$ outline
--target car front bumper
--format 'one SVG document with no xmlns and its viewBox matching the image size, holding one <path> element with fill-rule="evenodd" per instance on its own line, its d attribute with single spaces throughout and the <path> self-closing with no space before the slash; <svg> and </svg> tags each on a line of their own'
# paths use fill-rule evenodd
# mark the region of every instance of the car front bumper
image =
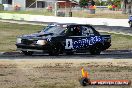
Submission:
<svg viewBox="0 0 132 88">
<path fill-rule="evenodd" d="M 17 48 L 17 50 L 22 51 L 27 51 L 40 52 L 48 52 L 49 51 L 49 47 L 47 45 L 41 46 L 43 45 L 30 45 L 20 44 L 16 44 Z"/>
</svg>

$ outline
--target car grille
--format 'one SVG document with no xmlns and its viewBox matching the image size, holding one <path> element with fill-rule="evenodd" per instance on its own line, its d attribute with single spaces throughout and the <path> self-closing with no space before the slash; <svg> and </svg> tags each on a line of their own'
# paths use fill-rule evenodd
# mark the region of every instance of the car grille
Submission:
<svg viewBox="0 0 132 88">
<path fill-rule="evenodd" d="M 29 45 L 34 44 L 35 41 L 26 39 L 22 39 L 22 44 L 24 44 Z"/>
</svg>

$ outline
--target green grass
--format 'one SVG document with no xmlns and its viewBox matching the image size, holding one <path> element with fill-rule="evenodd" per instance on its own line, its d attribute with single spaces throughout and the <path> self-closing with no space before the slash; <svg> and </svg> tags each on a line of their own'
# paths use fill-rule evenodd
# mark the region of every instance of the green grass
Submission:
<svg viewBox="0 0 132 88">
<path fill-rule="evenodd" d="M 0 22 L 0 52 L 9 51 L 14 51 L 16 50 L 16 46 L 15 45 L 17 36 L 19 36 L 25 34 L 36 33 L 36 32 L 41 30 L 43 27 L 44 26 L 30 25 L 20 24 L 6 23 Z M 111 34 L 112 38 L 112 46 L 109 48 L 112 49 L 118 50 L 123 49 L 132 49 L 132 36 L 123 35 L 117 34 Z"/>
</svg>

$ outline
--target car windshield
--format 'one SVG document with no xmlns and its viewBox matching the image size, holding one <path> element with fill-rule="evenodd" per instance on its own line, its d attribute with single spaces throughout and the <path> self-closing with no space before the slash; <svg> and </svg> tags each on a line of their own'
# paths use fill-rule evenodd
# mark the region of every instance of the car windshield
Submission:
<svg viewBox="0 0 132 88">
<path fill-rule="evenodd" d="M 47 33 L 60 34 L 63 32 L 65 32 L 63 31 L 67 28 L 60 26 L 47 26 L 43 31 L 42 29 L 41 33 Z"/>
<path fill-rule="evenodd" d="M 132 16 L 131 17 L 130 15 L 129 20 L 132 20 Z"/>
</svg>

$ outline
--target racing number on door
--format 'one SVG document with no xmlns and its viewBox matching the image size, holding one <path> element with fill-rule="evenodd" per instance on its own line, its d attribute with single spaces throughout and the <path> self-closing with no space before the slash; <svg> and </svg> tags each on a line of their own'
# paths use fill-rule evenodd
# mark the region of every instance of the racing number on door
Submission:
<svg viewBox="0 0 132 88">
<path fill-rule="evenodd" d="M 66 39 L 66 44 L 65 49 L 73 49 L 73 43 L 72 39 Z"/>
</svg>

